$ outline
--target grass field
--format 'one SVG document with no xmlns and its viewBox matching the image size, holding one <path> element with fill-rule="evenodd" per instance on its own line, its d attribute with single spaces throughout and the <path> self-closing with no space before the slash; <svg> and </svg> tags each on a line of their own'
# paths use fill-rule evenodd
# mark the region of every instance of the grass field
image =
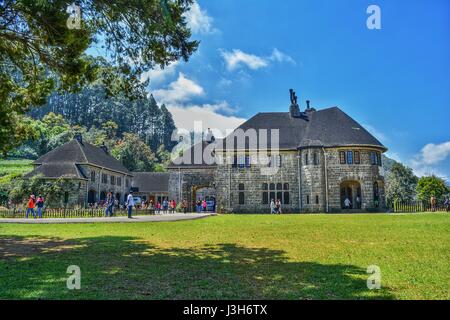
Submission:
<svg viewBox="0 0 450 320">
<path fill-rule="evenodd" d="M 425 214 L 397 215 L 370 214 L 364 215 L 225 215 L 190 221 L 157 223 L 36 225 L 0 224 L 0 298 L 109 299 L 119 298 L 132 299 L 336 299 L 450 299 L 450 214 Z M 366 285 L 367 275 L 366 270 L 370 264 L 381 267 L 381 290 L 368 290 Z M 68 290 L 66 286 L 68 265 L 78 265 L 81 269 L 81 290 Z"/>
<path fill-rule="evenodd" d="M 11 179 L 22 175 L 23 174 L 30 172 L 33 168 L 32 164 L 32 160 L 21 159 L 19 160 L 0 160 L 0 184 L 8 183 Z"/>
</svg>

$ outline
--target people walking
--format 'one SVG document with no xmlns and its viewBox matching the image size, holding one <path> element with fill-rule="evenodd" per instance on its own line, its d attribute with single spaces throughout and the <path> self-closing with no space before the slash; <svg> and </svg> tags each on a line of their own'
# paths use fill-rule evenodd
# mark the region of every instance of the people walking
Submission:
<svg viewBox="0 0 450 320">
<path fill-rule="evenodd" d="M 431 206 L 431 211 L 434 212 L 436 211 L 436 198 L 435 196 L 431 196 L 430 202 Z"/>
<path fill-rule="evenodd" d="M 206 212 L 207 208 L 207 203 L 205 198 L 202 202 L 202 211 L 205 212 Z"/>
<path fill-rule="evenodd" d="M 357 196 L 356 199 L 356 208 L 359 209 L 361 208 L 361 200 L 359 196 Z"/>
<path fill-rule="evenodd" d="M 270 206 L 270 212 L 271 214 L 275 214 L 276 212 L 276 208 L 275 203 L 273 199 L 271 199 Z"/>
<path fill-rule="evenodd" d="M 126 205 L 127 205 L 128 218 L 132 218 L 132 210 L 134 206 L 134 199 L 132 193 L 132 191 L 131 190 L 127 197 Z"/>
<path fill-rule="evenodd" d="M 450 201 L 448 197 L 447 197 L 444 202 L 444 205 L 446 209 L 446 212 L 449 212 L 450 210 Z"/>
<path fill-rule="evenodd" d="M 346 207 L 347 213 L 349 210 L 351 205 L 351 201 L 347 198 L 345 198 L 344 203 L 345 209 Z"/>
<path fill-rule="evenodd" d="M 283 213 L 282 212 L 281 203 L 280 199 L 277 199 L 276 204 L 276 212 L 279 214 Z"/>
<path fill-rule="evenodd" d="M 183 199 L 182 203 L 181 207 L 182 206 L 183 213 L 185 214 L 187 213 L 188 205 L 186 199 Z"/>
<path fill-rule="evenodd" d="M 42 218 L 42 213 L 44 206 L 44 198 L 40 195 L 39 195 L 36 202 L 37 212 L 39 218 Z"/>
<path fill-rule="evenodd" d="M 163 202 L 162 207 L 163 213 L 168 213 L 168 207 L 169 205 L 167 199 L 164 199 Z"/>
<path fill-rule="evenodd" d="M 29 197 L 26 213 L 26 217 L 27 219 L 30 212 L 32 213 L 34 218 L 36 218 L 35 205 L 35 197 L 34 195 L 30 195 L 30 199 Z"/>
<path fill-rule="evenodd" d="M 111 192 L 110 191 L 107 195 L 106 202 L 106 217 L 111 217 L 113 216 L 113 212 L 114 200 Z"/>
<path fill-rule="evenodd" d="M 172 200 L 170 205 L 171 207 L 172 214 L 173 213 L 177 212 L 176 211 L 176 207 L 177 205 L 175 200 Z"/>
</svg>

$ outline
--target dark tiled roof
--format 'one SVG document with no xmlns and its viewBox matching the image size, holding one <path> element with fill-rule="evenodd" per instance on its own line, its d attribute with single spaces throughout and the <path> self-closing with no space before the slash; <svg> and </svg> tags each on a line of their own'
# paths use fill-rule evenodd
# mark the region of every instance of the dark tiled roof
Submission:
<svg viewBox="0 0 450 320">
<path fill-rule="evenodd" d="M 218 146 L 231 146 L 232 139 L 236 139 L 234 136 L 238 129 L 246 130 L 254 128 L 257 132 L 261 129 L 267 129 L 267 144 L 270 149 L 271 145 L 271 130 L 275 129 L 279 129 L 279 148 L 283 150 L 287 149 L 292 150 L 307 147 L 325 147 L 348 146 L 354 145 L 363 146 L 374 146 L 382 149 L 387 150 L 379 141 L 358 123 L 337 107 L 333 107 L 317 111 L 302 113 L 302 117 L 298 118 L 294 118 L 287 112 L 259 113 L 237 128 L 234 133 L 228 136 L 223 143 L 219 141 Z M 244 145 L 246 149 L 252 149 L 248 142 Z"/>
<path fill-rule="evenodd" d="M 139 192 L 168 192 L 169 178 L 169 173 L 163 172 L 157 173 L 159 172 L 133 172 L 133 179 L 132 186 L 139 188 Z"/>
<path fill-rule="evenodd" d="M 277 129 L 279 135 L 278 148 L 281 150 L 296 150 L 300 148 L 311 147 L 367 146 L 376 147 L 382 150 L 388 150 L 385 146 L 357 122 L 337 107 L 333 107 L 316 111 L 315 109 L 301 113 L 301 117 L 291 117 L 290 112 L 281 112 L 259 113 L 254 116 L 241 125 L 231 134 L 224 139 L 218 139 L 216 142 L 216 150 L 224 150 L 228 149 L 235 150 L 248 150 L 261 149 L 262 141 L 259 134 L 261 129 L 267 129 L 266 142 L 268 150 L 277 146 L 272 144 L 271 137 Z M 245 139 L 245 143 L 238 145 L 239 128 L 248 133 L 247 129 L 255 129 L 257 141 L 255 146 L 249 145 L 249 139 Z M 187 166 L 185 165 L 176 165 L 172 164 L 169 168 Z M 189 152 L 193 153 L 193 147 Z M 203 146 L 207 143 L 203 141 Z"/>
<path fill-rule="evenodd" d="M 37 159 L 34 163 L 37 164 L 49 164 L 65 162 L 76 164 L 82 164 L 86 163 L 106 168 L 111 170 L 129 174 L 129 171 L 123 166 L 121 162 L 111 156 L 102 149 L 86 142 L 80 143 L 78 140 L 74 139 L 63 145 L 58 147 Z"/>
<path fill-rule="evenodd" d="M 29 178 L 33 176 L 40 175 L 47 178 L 58 178 L 62 177 L 67 178 L 83 179 L 87 179 L 84 173 L 80 167 L 73 163 L 67 162 L 60 162 L 56 163 L 46 163 L 38 166 L 31 172 L 23 176 L 26 178 Z"/>
<path fill-rule="evenodd" d="M 41 173 L 44 177 L 53 178 L 63 177 L 80 178 L 85 179 L 86 177 L 82 169 L 78 164 L 89 164 L 101 167 L 114 171 L 130 174 L 130 172 L 123 166 L 121 162 L 117 160 L 100 148 L 92 145 L 86 142 L 80 143 L 78 140 L 74 139 L 67 143 L 58 147 L 37 159 L 34 163 L 37 167 L 24 177 L 30 177 Z"/>
</svg>

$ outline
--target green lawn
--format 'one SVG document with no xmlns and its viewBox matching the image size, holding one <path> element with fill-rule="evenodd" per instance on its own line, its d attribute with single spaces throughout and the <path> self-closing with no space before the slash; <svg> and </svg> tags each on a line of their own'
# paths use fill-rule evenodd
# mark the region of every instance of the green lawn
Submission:
<svg viewBox="0 0 450 320">
<path fill-rule="evenodd" d="M 434 214 L 388 215 L 384 214 L 350 215 L 225 215 L 190 221 L 156 223 L 36 225 L 0 224 L 0 298 L 110 299 L 114 298 L 137 299 L 333 299 L 341 298 L 350 299 L 450 299 L 450 214 Z M 69 265 L 78 265 L 81 269 L 81 290 L 66 290 L 66 270 Z M 379 265 L 382 275 L 382 290 L 368 290 L 366 284 L 368 265 Z"/>
<path fill-rule="evenodd" d="M 19 159 L 15 160 L 0 160 L 0 184 L 8 183 L 12 179 L 26 173 L 30 172 L 33 168 L 32 164 L 33 160 Z"/>
</svg>

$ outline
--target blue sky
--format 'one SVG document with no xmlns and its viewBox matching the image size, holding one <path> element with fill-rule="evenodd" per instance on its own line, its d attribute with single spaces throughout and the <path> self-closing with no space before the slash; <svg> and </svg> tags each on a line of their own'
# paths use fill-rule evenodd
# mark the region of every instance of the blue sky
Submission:
<svg viewBox="0 0 450 320">
<path fill-rule="evenodd" d="M 307 98 L 318 109 L 337 105 L 368 129 L 389 148 L 388 155 L 412 167 L 418 175 L 433 173 L 450 178 L 450 80 L 450 1 L 444 0 L 425 1 L 401 0 L 392 1 L 282 0 L 197 0 L 188 16 L 194 38 L 201 41 L 198 52 L 193 55 L 188 63 L 176 63 L 162 70 L 155 69 L 143 76 L 150 78 L 150 90 L 160 102 L 164 102 L 172 112 L 178 126 L 191 130 L 194 120 L 204 120 L 204 125 L 220 129 L 232 128 L 259 111 L 287 111 L 289 106 L 289 87 L 296 90 L 302 109 Z M 365 24 L 369 14 L 365 12 L 370 4 L 378 5 L 381 11 L 381 30 L 369 30 Z"/>
</svg>

